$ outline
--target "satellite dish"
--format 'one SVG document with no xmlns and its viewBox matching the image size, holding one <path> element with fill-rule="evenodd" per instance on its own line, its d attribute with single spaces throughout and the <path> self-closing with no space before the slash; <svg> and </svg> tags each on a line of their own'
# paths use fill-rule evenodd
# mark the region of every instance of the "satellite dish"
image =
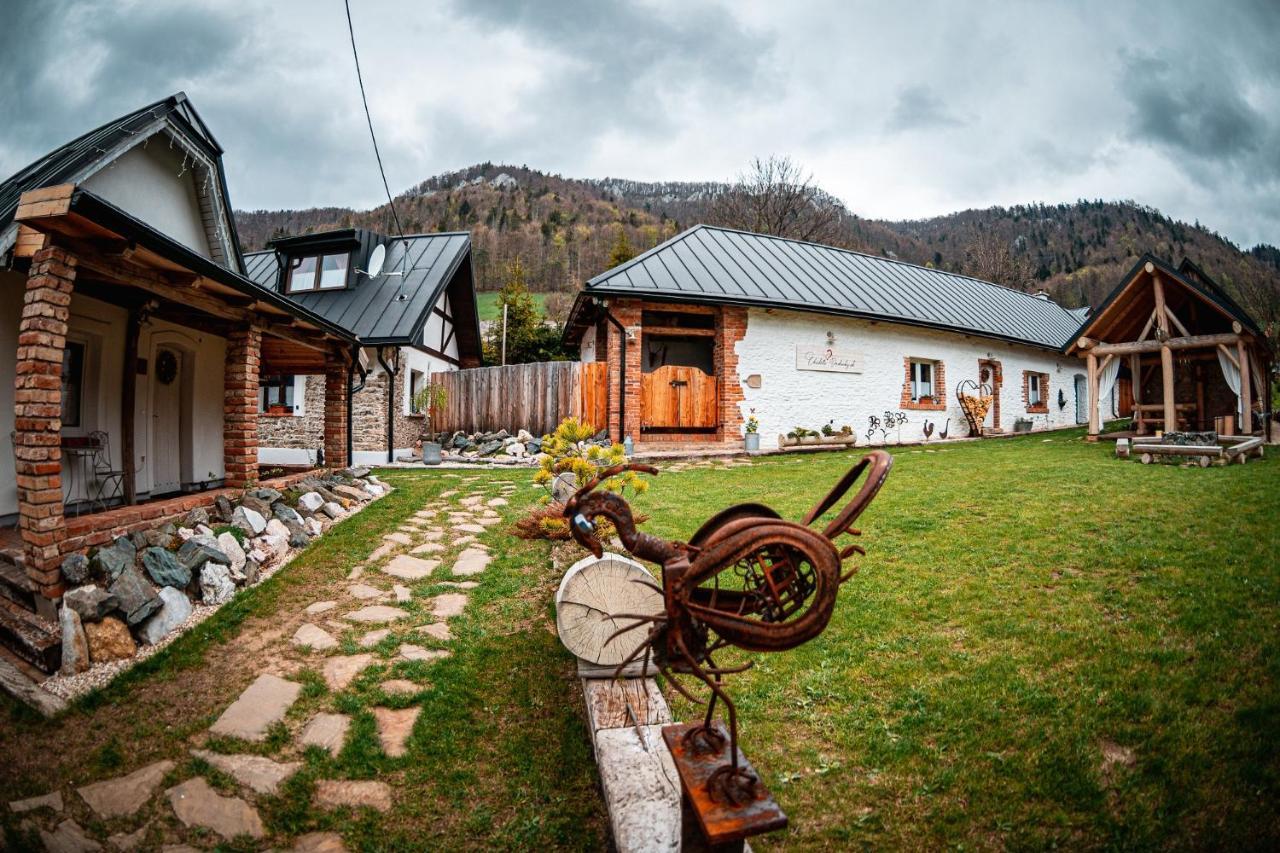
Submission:
<svg viewBox="0 0 1280 853">
<path fill-rule="evenodd" d="M 381 272 L 385 262 L 386 248 L 384 244 L 379 244 L 372 252 L 369 259 L 367 274 L 371 277 L 377 277 Z"/>
</svg>

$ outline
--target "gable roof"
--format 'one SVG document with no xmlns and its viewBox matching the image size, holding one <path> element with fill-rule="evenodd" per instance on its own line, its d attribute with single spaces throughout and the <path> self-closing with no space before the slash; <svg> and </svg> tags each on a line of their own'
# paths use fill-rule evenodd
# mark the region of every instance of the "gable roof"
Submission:
<svg viewBox="0 0 1280 853">
<path fill-rule="evenodd" d="M 455 328 L 461 349 L 464 344 L 475 354 L 479 353 L 479 320 L 471 277 L 471 248 L 469 232 L 448 232 L 387 239 L 353 229 L 324 237 L 347 238 L 354 242 L 374 244 L 385 241 L 387 252 L 381 275 L 373 277 L 358 271 L 350 288 L 285 294 L 280 286 L 280 257 L 275 249 L 245 254 L 247 275 L 264 286 L 277 291 L 299 305 L 350 331 L 365 345 L 415 345 L 428 318 L 443 292 L 449 287 Z M 366 258 L 356 257 L 357 267 L 365 266 Z"/>
<path fill-rule="evenodd" d="M 0 183 L 0 252 L 5 248 L 5 232 L 10 231 L 21 194 L 30 190 L 67 183 L 78 183 L 106 163 L 167 126 L 176 130 L 206 158 L 211 162 L 216 170 L 216 186 L 222 214 L 228 224 L 226 237 L 230 245 L 229 256 L 215 258 L 228 268 L 243 273 L 238 236 L 231 222 L 231 206 L 221 159 L 222 149 L 184 93 L 180 92 L 112 120 L 53 150 Z"/>
<path fill-rule="evenodd" d="M 646 252 L 588 281 L 582 295 L 642 296 L 669 300 L 781 308 L 850 316 L 954 331 L 1057 350 L 1067 344 L 1081 319 L 1051 300 L 966 276 L 824 245 L 699 224 Z M 573 312 L 577 314 L 584 301 L 581 297 Z"/>
</svg>

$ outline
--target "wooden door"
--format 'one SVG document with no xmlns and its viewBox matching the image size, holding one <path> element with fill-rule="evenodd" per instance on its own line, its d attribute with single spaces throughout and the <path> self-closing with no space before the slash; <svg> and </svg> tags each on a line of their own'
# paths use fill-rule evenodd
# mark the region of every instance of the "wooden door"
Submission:
<svg viewBox="0 0 1280 853">
<path fill-rule="evenodd" d="M 642 428 L 659 429 L 705 429 L 718 427 L 717 407 L 718 395 L 718 380 L 695 367 L 667 365 L 641 376 L 641 410 Z"/>
<path fill-rule="evenodd" d="M 181 396 L 182 352 L 159 346 L 155 351 L 152 371 L 153 379 L 151 444 L 152 494 L 161 494 L 179 491 L 181 484 Z"/>
</svg>

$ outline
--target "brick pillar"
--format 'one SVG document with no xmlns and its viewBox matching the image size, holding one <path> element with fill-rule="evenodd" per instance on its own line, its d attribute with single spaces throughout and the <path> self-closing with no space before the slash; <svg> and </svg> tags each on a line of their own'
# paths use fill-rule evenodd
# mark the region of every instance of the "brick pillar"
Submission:
<svg viewBox="0 0 1280 853">
<path fill-rule="evenodd" d="M 613 325 L 606 322 L 608 338 L 607 352 L 608 368 L 608 427 L 611 440 L 622 442 L 624 435 L 630 435 L 634 441 L 639 442 L 641 423 L 640 389 L 642 362 L 641 311 L 639 303 L 631 300 L 617 300 L 609 306 L 609 310 L 619 323 L 633 335 L 627 342 L 625 384 L 623 391 L 626 397 L 625 413 L 626 417 L 625 431 L 620 422 L 620 411 L 619 374 L 621 362 L 622 335 Z"/>
<path fill-rule="evenodd" d="M 224 425 L 223 429 L 225 484 L 233 488 L 243 488 L 258 480 L 258 420 L 261 331 L 250 325 L 232 331 L 227 340 L 224 388 Z"/>
<path fill-rule="evenodd" d="M 325 378 L 324 439 L 324 452 L 326 465 L 332 468 L 344 468 L 350 464 L 347 454 L 349 375 L 346 367 L 342 365 L 327 366 Z"/>
<path fill-rule="evenodd" d="M 741 403 L 745 400 L 742 388 L 742 379 L 739 375 L 736 346 L 745 336 L 748 320 L 747 308 L 735 306 L 724 306 L 720 310 L 713 356 L 715 373 L 719 380 L 720 396 L 718 403 L 720 423 L 719 436 L 722 441 L 737 442 L 741 439 L 744 420 Z"/>
<path fill-rule="evenodd" d="M 64 592 L 60 571 L 60 543 L 65 539 L 60 448 L 61 412 L 61 375 L 71 297 L 76 273 L 76 257 L 58 247 L 49 247 L 36 252 L 30 269 L 17 338 L 15 393 L 15 454 L 20 533 L 23 541 L 25 570 L 43 597 L 54 599 Z"/>
</svg>

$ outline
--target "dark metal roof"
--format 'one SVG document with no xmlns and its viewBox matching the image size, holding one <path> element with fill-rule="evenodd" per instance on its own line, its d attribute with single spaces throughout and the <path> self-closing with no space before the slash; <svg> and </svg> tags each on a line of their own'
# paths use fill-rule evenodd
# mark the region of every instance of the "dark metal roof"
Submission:
<svg viewBox="0 0 1280 853">
<path fill-rule="evenodd" d="M 346 289 L 282 294 L 297 304 L 324 317 L 350 331 L 365 345 L 410 345 L 416 343 L 430 312 L 442 293 L 464 269 L 469 273 L 470 237 L 468 232 L 448 232 L 386 239 L 387 252 L 381 275 L 372 278 L 362 273 L 355 274 L 353 286 Z M 248 253 L 244 257 L 248 276 L 269 289 L 279 290 L 280 265 L 275 250 Z M 455 298 L 454 325 L 474 324 L 478 343 L 478 318 L 473 297 L 468 304 Z"/>
<path fill-rule="evenodd" d="M 1056 349 L 1064 347 L 1080 324 L 1080 318 L 1051 300 L 966 276 L 822 245 L 700 224 L 621 265 L 589 280 L 583 295 L 631 295 L 678 301 L 724 303 L 838 314 L 943 329 Z"/>
</svg>

